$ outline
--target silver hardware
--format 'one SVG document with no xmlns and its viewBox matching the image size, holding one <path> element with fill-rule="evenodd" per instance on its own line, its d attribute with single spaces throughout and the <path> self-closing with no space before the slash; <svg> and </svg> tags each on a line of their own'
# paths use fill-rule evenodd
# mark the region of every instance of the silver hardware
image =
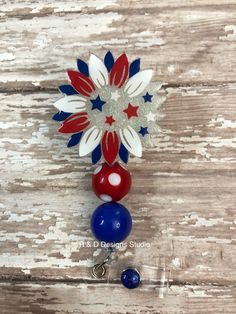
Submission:
<svg viewBox="0 0 236 314">
<path fill-rule="evenodd" d="M 95 278 L 100 278 L 104 277 L 106 273 L 106 269 L 105 264 L 107 264 L 110 258 L 110 255 L 106 257 L 102 263 L 95 264 L 92 269 L 92 276 Z"/>
<path fill-rule="evenodd" d="M 108 265 L 112 262 L 116 260 L 117 256 L 116 255 L 116 250 L 114 247 L 110 246 L 106 249 L 107 254 L 108 254 L 104 260 L 100 263 L 95 264 L 92 268 L 92 276 L 95 278 L 100 278 L 104 277 L 106 273 L 106 269 L 105 265 L 108 264 Z"/>
</svg>

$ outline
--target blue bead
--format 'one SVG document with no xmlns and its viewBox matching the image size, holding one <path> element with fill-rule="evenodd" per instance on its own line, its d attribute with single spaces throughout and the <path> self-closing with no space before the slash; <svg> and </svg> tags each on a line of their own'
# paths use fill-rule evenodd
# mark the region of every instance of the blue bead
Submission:
<svg viewBox="0 0 236 314">
<path fill-rule="evenodd" d="M 137 270 L 131 268 L 127 268 L 129 269 L 124 270 L 121 275 L 121 279 L 122 283 L 125 287 L 129 289 L 133 289 L 138 287 L 140 283 L 140 276 Z"/>
<path fill-rule="evenodd" d="M 103 241 L 107 243 L 117 243 L 123 241 L 129 234 L 131 230 L 132 226 L 132 219 L 130 214 L 128 210 L 122 205 L 118 203 L 114 202 L 109 202 L 101 205 L 96 208 L 91 218 L 91 228 L 94 235 L 98 240 Z"/>
</svg>

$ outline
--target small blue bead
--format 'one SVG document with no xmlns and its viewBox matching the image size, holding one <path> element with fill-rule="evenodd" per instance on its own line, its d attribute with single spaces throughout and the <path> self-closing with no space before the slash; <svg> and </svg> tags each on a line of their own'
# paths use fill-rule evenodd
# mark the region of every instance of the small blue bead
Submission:
<svg viewBox="0 0 236 314">
<path fill-rule="evenodd" d="M 129 269 L 124 270 L 121 275 L 121 279 L 122 283 L 125 287 L 129 289 L 133 289 L 138 287 L 140 283 L 140 276 L 137 270 L 131 268 L 127 268 Z"/>
<path fill-rule="evenodd" d="M 91 227 L 92 231 L 95 236 L 99 241 L 103 241 L 107 243 L 117 243 L 123 241 L 129 234 L 131 230 L 132 226 L 132 219 L 130 214 L 128 210 L 122 205 L 118 203 L 114 202 L 109 202 L 101 205 L 96 208 L 91 218 Z"/>
</svg>

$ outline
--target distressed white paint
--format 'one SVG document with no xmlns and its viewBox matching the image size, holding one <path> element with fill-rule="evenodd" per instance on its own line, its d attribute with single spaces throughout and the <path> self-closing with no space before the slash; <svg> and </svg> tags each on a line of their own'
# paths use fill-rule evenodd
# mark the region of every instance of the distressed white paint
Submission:
<svg viewBox="0 0 236 314">
<path fill-rule="evenodd" d="M 116 8 L 118 4 L 117 4 L 116 0 L 109 0 L 109 4 L 107 0 L 84 0 L 77 3 L 73 1 L 58 1 L 54 2 L 54 1 L 47 0 L 42 3 L 36 3 L 32 1 L 24 1 L 20 2 L 14 1 L 10 3 L 3 3 L 1 6 L 1 11 L 3 16 L 13 12 L 13 14 L 16 10 L 20 10 L 23 12 L 30 14 L 44 13 L 45 8 L 54 13 L 77 12 L 87 8 L 101 10 L 107 7 L 108 4 Z"/>
<path fill-rule="evenodd" d="M 181 265 L 180 258 L 177 257 L 173 259 L 172 262 L 172 263 L 175 268 L 179 268 Z"/>
<path fill-rule="evenodd" d="M 5 53 L 0 53 L 0 62 L 4 62 L 11 61 L 15 59 L 15 55 L 14 57 L 13 53 L 7 52 Z"/>
<path fill-rule="evenodd" d="M 236 25 L 226 25 L 224 28 L 224 30 L 227 34 L 224 36 L 220 36 L 219 39 L 225 41 L 236 41 Z"/>
<path fill-rule="evenodd" d="M 204 308 L 211 308 L 214 313 L 221 312 L 235 313 L 235 296 L 232 287 L 235 276 L 235 220 L 233 216 L 235 183 L 235 90 L 235 43 L 235 11 L 231 1 L 224 2 L 215 0 L 213 4 L 206 0 L 201 1 L 195 0 L 185 6 L 175 1 L 148 1 L 145 5 L 139 1 L 133 2 L 131 7 L 128 2 L 91 0 L 78 2 L 46 1 L 42 4 L 27 0 L 22 2 L 12 1 L 1 6 L 1 42 L 0 59 L 1 67 L 0 88 L 9 92 L 1 95 L 1 121 L 0 161 L 1 171 L 0 270 L 2 278 L 32 278 L 60 280 L 75 279 L 81 281 L 90 278 L 90 266 L 100 258 L 101 250 L 97 248 L 82 249 L 78 242 L 94 239 L 89 230 L 89 217 L 99 202 L 90 189 L 92 169 L 89 157 L 78 161 L 78 148 L 67 149 L 65 143 L 68 137 L 57 133 L 57 125 L 49 118 L 53 113 L 51 105 L 58 97 L 59 93 L 47 93 L 47 89 L 56 90 L 57 85 L 66 82 L 66 69 L 76 67 L 75 61 L 78 56 L 86 59 L 89 50 L 103 59 L 106 49 L 112 50 L 116 56 L 123 51 L 127 52 L 130 61 L 141 56 L 141 68 L 154 68 L 155 78 L 177 87 L 167 88 L 168 99 L 164 109 L 165 117 L 162 121 L 162 131 L 153 141 L 155 145 L 145 150 L 143 158 L 131 158 L 129 168 L 133 175 L 133 188 L 124 203 L 130 210 L 134 219 L 134 227 L 130 239 L 150 242 L 151 249 L 139 248 L 123 248 L 119 253 L 119 262 L 113 267 L 109 267 L 109 280 L 112 284 L 58 284 L 51 286 L 24 284 L 23 289 L 19 284 L 14 291 L 12 282 L 2 294 L 5 302 L 13 299 L 19 313 L 17 301 L 20 295 L 20 304 L 33 304 L 35 311 L 47 312 L 51 311 L 70 312 L 82 311 L 92 313 L 122 313 L 129 311 L 134 313 L 151 311 L 181 312 L 201 313 L 204 297 Z M 150 282 L 131 294 L 112 281 L 119 278 L 119 268 L 128 265 L 150 265 L 155 269 L 164 255 L 165 259 L 164 266 L 171 268 L 171 280 L 180 284 L 169 287 L 169 299 L 158 299 L 159 289 Z M 182 282 L 194 282 L 193 286 L 185 286 Z"/>
<path fill-rule="evenodd" d="M 214 225 L 223 224 L 234 224 L 234 221 L 225 221 L 223 217 L 215 218 L 211 218 L 207 219 L 203 217 L 200 217 L 196 214 L 192 214 L 188 216 L 185 216 L 183 220 L 179 223 L 182 224 L 187 224 L 190 222 L 191 222 L 193 226 L 198 227 L 203 227 L 201 226 L 207 227 L 216 226 Z"/>
<path fill-rule="evenodd" d="M 66 70 L 69 68 L 75 68 L 78 53 L 84 45 L 90 36 L 95 36 L 99 34 L 104 34 L 112 30 L 111 24 L 115 21 L 117 21 L 122 17 L 117 13 L 103 13 L 97 14 L 95 20 L 93 14 L 83 14 L 78 19 L 76 14 L 72 14 L 70 19 L 66 19 L 63 23 L 61 16 L 55 16 L 46 22 L 44 18 L 35 18 L 34 23 L 29 19 L 25 19 L 21 24 L 22 29 L 21 33 L 26 31 L 32 34 L 32 39 L 29 41 L 19 35 L 19 25 L 16 26 L 16 19 L 10 19 L 1 27 L 2 33 L 1 37 L 3 41 L 7 40 L 10 32 L 17 34 L 14 39 L 12 37 L 10 46 L 14 43 L 15 48 L 12 52 L 0 54 L 0 62 L 11 59 L 11 64 L 5 62 L 1 64 L 5 67 L 0 77 L 2 82 L 16 82 L 16 75 L 9 72 L 7 69 L 14 68 L 18 66 L 29 68 L 32 62 L 33 68 L 38 67 L 38 69 L 43 68 L 40 65 L 44 63 L 48 56 L 56 56 L 61 51 L 65 49 L 66 55 L 71 57 L 70 62 L 63 60 L 64 56 L 57 58 L 61 61 L 56 67 L 56 72 L 49 70 L 53 67 L 55 71 L 55 66 L 48 59 L 44 74 L 35 76 L 33 71 L 23 71 L 20 80 L 32 82 L 36 84 L 49 78 L 56 81 L 60 79 L 65 81 L 66 77 Z M 66 29 L 70 33 L 73 28 L 73 34 L 80 35 L 72 42 L 66 42 L 62 43 L 62 40 L 69 37 L 63 35 Z M 23 55 L 19 47 L 23 45 L 24 49 Z M 58 72 L 59 69 L 63 70 L 60 75 Z M 27 50 L 27 58 L 24 57 Z M 76 51 L 76 53 L 71 53 L 71 51 Z M 91 46 L 94 43 L 90 42 Z M 53 45 L 53 54 L 52 52 Z"/>
<path fill-rule="evenodd" d="M 225 116 L 219 115 L 215 118 L 211 119 L 208 125 L 211 126 L 213 126 L 219 128 L 232 128 L 232 129 L 236 128 L 236 120 L 230 120 L 223 117 Z"/>
</svg>

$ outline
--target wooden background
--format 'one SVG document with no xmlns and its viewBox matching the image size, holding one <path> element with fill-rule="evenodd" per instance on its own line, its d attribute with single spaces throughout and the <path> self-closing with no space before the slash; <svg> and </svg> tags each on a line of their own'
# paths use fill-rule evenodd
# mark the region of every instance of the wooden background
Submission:
<svg viewBox="0 0 236 314">
<path fill-rule="evenodd" d="M 17 313 L 95 313 L 153 313 L 236 313 L 236 219 L 235 215 L 236 157 L 236 0 L 145 0 L 94 0 L 72 1 L 0 0 L 0 121 L 1 135 L 0 150 L 1 180 L 0 203 L 0 313 L 12 314 Z M 57 124 L 50 119 L 55 111 L 51 104 L 59 97 L 57 86 L 66 81 L 66 70 L 75 66 L 75 61 L 78 56 L 86 59 L 91 51 L 102 57 L 109 48 L 116 56 L 125 50 L 130 58 L 141 57 L 143 68 L 155 68 L 155 80 L 165 82 L 166 102 L 163 107 L 165 117 L 161 123 L 162 133 L 155 138 L 156 147 L 146 150 L 142 160 L 134 158 L 128 163 L 133 175 L 133 190 L 123 202 L 131 211 L 134 218 L 134 228 L 129 240 L 151 242 L 151 248 L 128 248 L 120 252 L 120 260 L 110 268 L 108 277 L 98 281 L 90 277 L 90 268 L 101 256 L 98 248 L 79 248 L 79 241 L 93 240 L 89 227 L 89 218 L 94 208 L 100 203 L 91 190 L 91 174 L 93 169 L 88 158 L 78 159 L 78 148 L 66 149 L 66 138 L 57 133 Z M 146 283 L 134 291 L 125 290 L 119 283 L 120 270 L 127 265 L 133 265 L 141 269 Z M 161 265 L 169 269 L 170 285 L 168 296 L 159 299 L 158 272 L 154 268 Z"/>
</svg>

